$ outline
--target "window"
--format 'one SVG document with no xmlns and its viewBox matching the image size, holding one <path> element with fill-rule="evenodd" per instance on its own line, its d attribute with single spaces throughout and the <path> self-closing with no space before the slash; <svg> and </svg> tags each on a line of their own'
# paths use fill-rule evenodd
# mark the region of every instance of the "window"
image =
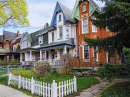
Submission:
<svg viewBox="0 0 130 97">
<path fill-rule="evenodd" d="M 93 23 L 92 26 L 92 32 L 97 32 L 97 28 Z M 96 20 L 95 16 L 94 18 L 93 16 L 92 19 Z"/>
<path fill-rule="evenodd" d="M 26 42 L 26 46 L 28 47 L 28 39 Z"/>
<path fill-rule="evenodd" d="M 86 7 L 85 3 L 82 7 L 82 12 L 85 12 L 86 11 Z"/>
<path fill-rule="evenodd" d="M 9 45 L 6 45 L 6 49 L 9 49 Z"/>
<path fill-rule="evenodd" d="M 82 33 L 88 33 L 88 18 L 83 18 L 82 23 Z"/>
<path fill-rule="evenodd" d="M 84 45 L 83 54 L 83 58 L 85 59 L 89 59 L 89 46 L 88 45 Z"/>
<path fill-rule="evenodd" d="M 54 40 L 54 32 L 52 32 L 52 43 Z"/>
<path fill-rule="evenodd" d="M 38 41 L 39 39 L 39 44 L 43 44 L 43 36 L 41 36 L 43 35 L 39 36 Z"/>
<path fill-rule="evenodd" d="M 25 61 L 25 54 L 22 54 L 22 61 Z"/>
<path fill-rule="evenodd" d="M 62 57 L 63 53 L 63 49 L 60 49 L 60 57 Z"/>
<path fill-rule="evenodd" d="M 59 15 L 59 21 L 61 21 L 61 15 Z"/>
<path fill-rule="evenodd" d="M 106 32 L 107 32 L 111 31 L 107 28 L 109 27 L 106 27 Z"/>
<path fill-rule="evenodd" d="M 59 38 L 63 38 L 63 33 L 62 26 L 60 26 L 59 29 Z"/>
<path fill-rule="evenodd" d="M 70 37 L 69 36 L 69 26 L 66 26 L 66 38 Z"/>
<path fill-rule="evenodd" d="M 98 50 L 97 52 L 98 48 L 97 47 L 93 47 L 93 57 L 97 59 L 95 60 L 98 60 Z"/>
<path fill-rule="evenodd" d="M 4 48 L 5 50 L 5 46 L 4 44 Z"/>
<path fill-rule="evenodd" d="M 9 57 L 8 55 L 6 60 L 9 61 Z"/>
<path fill-rule="evenodd" d="M 69 48 L 67 48 L 67 54 L 69 54 Z"/>
<path fill-rule="evenodd" d="M 15 45 L 14 43 L 13 48 L 13 50 L 16 50 Z"/>
<path fill-rule="evenodd" d="M 45 60 L 45 52 L 42 52 L 42 60 Z"/>
</svg>

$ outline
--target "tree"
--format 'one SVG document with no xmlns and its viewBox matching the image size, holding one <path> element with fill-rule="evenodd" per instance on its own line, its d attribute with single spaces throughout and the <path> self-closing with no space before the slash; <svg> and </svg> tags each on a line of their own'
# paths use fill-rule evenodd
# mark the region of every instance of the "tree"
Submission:
<svg viewBox="0 0 130 97">
<path fill-rule="evenodd" d="M 128 47 L 126 48 L 130 48 L 130 4 L 129 0 L 102 0 L 100 1 L 104 1 L 106 2 L 106 6 L 103 8 L 103 12 L 99 14 L 95 14 L 95 17 L 99 19 L 97 20 L 95 20 L 90 18 L 90 19 L 95 26 L 100 27 L 100 29 L 104 28 L 105 29 L 106 27 L 111 31 L 115 33 L 118 33 L 114 36 L 105 38 L 101 38 L 97 37 L 97 39 L 93 40 L 95 39 L 89 39 L 91 38 L 84 37 L 84 39 L 87 43 L 89 45 L 92 47 L 93 46 L 98 46 L 98 50 L 101 51 L 101 49 L 102 49 L 109 52 L 109 48 L 110 46 L 113 50 L 117 50 L 117 51 L 119 55 L 122 51 L 123 46 Z"/>
<path fill-rule="evenodd" d="M 29 25 L 29 22 L 27 18 L 28 13 L 27 9 L 28 5 L 27 7 L 27 2 L 24 0 L 0 0 L 0 27 L 14 26 L 23 25 Z"/>
<path fill-rule="evenodd" d="M 45 28 L 49 27 L 49 24 L 47 23 L 44 25 L 44 29 Z"/>
</svg>

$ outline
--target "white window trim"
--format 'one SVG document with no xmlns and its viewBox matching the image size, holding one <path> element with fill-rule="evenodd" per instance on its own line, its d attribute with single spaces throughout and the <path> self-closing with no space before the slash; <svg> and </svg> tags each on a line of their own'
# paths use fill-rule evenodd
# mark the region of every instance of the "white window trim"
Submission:
<svg viewBox="0 0 130 97">
<path fill-rule="evenodd" d="M 54 37 L 54 41 L 53 39 L 52 37 L 52 43 L 53 42 L 55 41 L 55 34 Z M 54 31 L 53 33 L 52 31 L 51 36 L 52 36 L 52 33 L 54 34 Z"/>
<path fill-rule="evenodd" d="M 84 45 L 88 45 L 86 44 L 84 44 L 83 47 L 83 60 L 84 58 Z M 89 44 L 88 46 L 89 55 L 89 59 L 90 59 L 90 55 Z"/>
<path fill-rule="evenodd" d="M 38 44 L 41 44 L 43 44 L 43 36 L 44 35 L 40 35 L 38 38 Z M 40 42 L 40 37 L 42 36 L 42 38 L 41 43 Z"/>
<path fill-rule="evenodd" d="M 107 28 L 109 27 L 106 27 L 106 32 L 110 32 L 111 31 Z"/>
<path fill-rule="evenodd" d="M 59 28 L 59 32 L 58 30 L 59 35 L 59 39 L 63 38 L 63 26 L 60 25 L 58 28 Z M 60 37 L 60 27 L 62 30 L 62 37 Z"/>
<path fill-rule="evenodd" d="M 100 61 L 98 59 L 98 53 L 97 51 L 97 56 L 96 61 Z M 94 46 L 93 48 L 93 58 L 94 56 Z M 96 50 L 98 50 L 98 47 L 96 47 Z"/>
<path fill-rule="evenodd" d="M 96 26 L 92 24 L 92 32 L 97 32 L 97 28 Z M 93 25 L 94 26 L 96 27 L 96 30 L 93 29 Z M 94 17 L 91 18 L 96 20 L 96 18 Z"/>
<path fill-rule="evenodd" d="M 87 32 L 83 32 L 83 19 L 85 19 L 87 18 L 87 24 L 88 22 L 88 17 L 85 17 L 83 18 L 82 19 L 82 34 L 90 33 L 89 32 L 89 24 L 88 27 L 88 31 Z"/>
</svg>

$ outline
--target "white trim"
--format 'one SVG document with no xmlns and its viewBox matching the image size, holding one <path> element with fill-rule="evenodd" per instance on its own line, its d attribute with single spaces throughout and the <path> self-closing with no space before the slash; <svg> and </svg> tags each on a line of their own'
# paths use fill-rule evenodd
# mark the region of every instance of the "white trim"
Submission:
<svg viewBox="0 0 130 97">
<path fill-rule="evenodd" d="M 88 25 L 88 17 L 83 17 L 85 18 L 82 18 L 82 34 L 90 33 L 89 32 L 89 24 L 88 27 L 88 31 L 87 32 L 83 32 L 83 19 L 86 19 L 87 19 L 87 23 Z"/>
<path fill-rule="evenodd" d="M 98 51 L 96 54 L 97 58 L 96 56 L 96 61 L 100 61 L 98 59 Z M 94 56 L 94 46 L 93 48 L 93 58 Z M 96 47 L 96 50 L 98 50 L 98 47 Z"/>
<path fill-rule="evenodd" d="M 97 27 L 96 26 L 92 24 L 92 28 L 92 33 L 96 33 L 97 31 Z M 96 19 L 95 20 L 97 19 L 93 16 L 92 15 L 92 19 Z M 96 30 L 93 29 L 95 26 L 96 28 Z"/>
<path fill-rule="evenodd" d="M 83 59 L 85 59 L 84 56 L 84 45 L 88 45 L 87 44 L 83 44 Z M 90 59 L 90 55 L 89 44 L 88 46 L 89 58 L 87 59 Z"/>
</svg>

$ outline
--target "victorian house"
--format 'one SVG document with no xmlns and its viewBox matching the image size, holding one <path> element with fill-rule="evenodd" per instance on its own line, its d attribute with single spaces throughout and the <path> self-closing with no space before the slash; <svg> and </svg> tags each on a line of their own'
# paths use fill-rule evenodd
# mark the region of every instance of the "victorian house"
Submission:
<svg viewBox="0 0 130 97">
<path fill-rule="evenodd" d="M 84 66 L 90 66 L 94 65 L 94 67 L 96 67 L 100 65 L 101 65 L 106 62 L 116 63 L 118 64 L 119 62 L 119 57 L 118 55 L 114 56 L 114 59 L 110 58 L 112 57 L 111 54 L 110 54 L 106 52 L 105 54 L 103 50 L 102 49 L 102 53 L 97 52 L 97 47 L 93 48 L 95 47 L 90 48 L 89 44 L 88 46 L 87 44 L 84 40 L 84 36 L 89 37 L 87 38 L 97 39 L 97 37 L 104 38 L 110 36 L 116 35 L 115 33 L 111 32 L 107 29 L 102 29 L 98 28 L 92 24 L 92 23 L 89 19 L 89 18 L 98 19 L 94 17 L 94 14 L 100 14 L 102 12 L 102 8 L 101 8 L 92 0 L 77 0 L 75 5 L 74 8 L 73 12 L 72 17 L 76 22 L 77 30 L 76 28 L 77 42 L 78 43 L 77 50 L 77 54 L 81 60 L 82 59 L 84 60 L 82 61 Z M 117 61 L 115 62 L 115 59 L 117 59 Z M 94 61 L 95 65 L 93 63 Z"/>
<path fill-rule="evenodd" d="M 54 11 L 51 22 L 50 26 L 36 32 L 30 34 L 26 33 L 24 33 L 21 39 L 20 44 L 21 49 L 20 50 L 20 58 L 21 65 L 24 64 L 32 65 L 33 60 L 34 61 L 41 60 L 46 60 L 50 62 L 50 65 L 55 64 L 55 61 L 60 59 L 62 55 L 68 53 L 72 55 L 72 56 L 76 56 L 76 51 L 75 47 L 76 41 L 76 27 L 72 18 L 71 20 L 72 11 L 67 8 L 63 5 L 58 2 L 57 1 Z"/>
</svg>

